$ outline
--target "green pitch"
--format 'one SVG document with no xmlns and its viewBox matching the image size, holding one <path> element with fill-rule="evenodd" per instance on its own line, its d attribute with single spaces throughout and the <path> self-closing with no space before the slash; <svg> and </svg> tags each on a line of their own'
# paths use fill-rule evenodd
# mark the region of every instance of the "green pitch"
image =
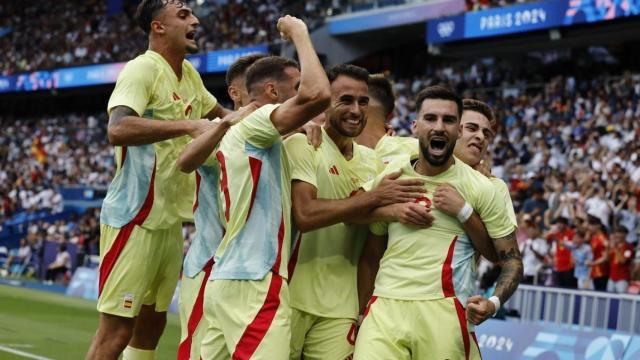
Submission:
<svg viewBox="0 0 640 360">
<path fill-rule="evenodd" d="M 55 359 L 83 359 L 97 326 L 98 314 L 95 308 L 95 302 L 42 291 L 0 285 L 0 359 L 37 359 L 37 357 Z M 180 335 L 179 320 L 177 314 L 169 314 L 168 322 L 157 352 L 157 359 L 175 359 Z M 26 353 L 32 356 L 20 356 L 2 349 L 7 348 Z"/>
</svg>

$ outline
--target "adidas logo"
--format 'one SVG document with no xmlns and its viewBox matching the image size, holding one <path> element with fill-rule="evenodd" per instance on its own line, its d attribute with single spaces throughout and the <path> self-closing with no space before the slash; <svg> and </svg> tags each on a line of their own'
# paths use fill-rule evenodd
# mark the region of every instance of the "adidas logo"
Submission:
<svg viewBox="0 0 640 360">
<path fill-rule="evenodd" d="M 338 170 L 336 166 L 334 165 L 329 169 L 329 173 L 332 174 L 336 175 L 340 175 Z"/>
</svg>

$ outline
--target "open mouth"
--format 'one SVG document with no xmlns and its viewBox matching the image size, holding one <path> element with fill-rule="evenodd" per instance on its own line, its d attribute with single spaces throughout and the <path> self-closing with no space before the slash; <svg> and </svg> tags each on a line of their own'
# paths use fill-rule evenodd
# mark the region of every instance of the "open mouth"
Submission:
<svg viewBox="0 0 640 360">
<path fill-rule="evenodd" d="M 444 154 L 447 143 L 445 139 L 443 138 L 432 138 L 430 141 L 430 149 L 432 154 L 436 155 L 440 155 Z"/>
<path fill-rule="evenodd" d="M 195 30 L 190 32 L 189 31 L 186 35 L 186 38 L 189 40 L 195 40 L 196 35 L 196 31 Z"/>
<path fill-rule="evenodd" d="M 349 124 L 354 125 L 358 125 L 360 124 L 360 120 L 358 119 L 346 119 L 345 121 Z"/>
</svg>

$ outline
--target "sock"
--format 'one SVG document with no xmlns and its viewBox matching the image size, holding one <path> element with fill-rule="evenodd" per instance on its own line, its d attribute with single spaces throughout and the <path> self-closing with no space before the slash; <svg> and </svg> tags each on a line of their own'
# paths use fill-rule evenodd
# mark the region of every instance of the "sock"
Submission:
<svg viewBox="0 0 640 360">
<path fill-rule="evenodd" d="M 128 345 L 123 352 L 123 360 L 156 360 L 155 354 L 155 350 L 147 350 L 134 348 Z"/>
</svg>

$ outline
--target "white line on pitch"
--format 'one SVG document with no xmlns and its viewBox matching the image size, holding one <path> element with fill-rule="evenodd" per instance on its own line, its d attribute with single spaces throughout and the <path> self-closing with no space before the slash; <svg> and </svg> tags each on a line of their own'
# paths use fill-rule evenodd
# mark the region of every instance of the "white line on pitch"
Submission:
<svg viewBox="0 0 640 360">
<path fill-rule="evenodd" d="M 53 360 L 53 359 L 45 357 L 40 356 L 26 352 L 14 349 L 4 346 L 0 345 L 0 351 L 2 351 L 10 353 L 24 357 L 31 359 L 40 360 Z"/>
</svg>

